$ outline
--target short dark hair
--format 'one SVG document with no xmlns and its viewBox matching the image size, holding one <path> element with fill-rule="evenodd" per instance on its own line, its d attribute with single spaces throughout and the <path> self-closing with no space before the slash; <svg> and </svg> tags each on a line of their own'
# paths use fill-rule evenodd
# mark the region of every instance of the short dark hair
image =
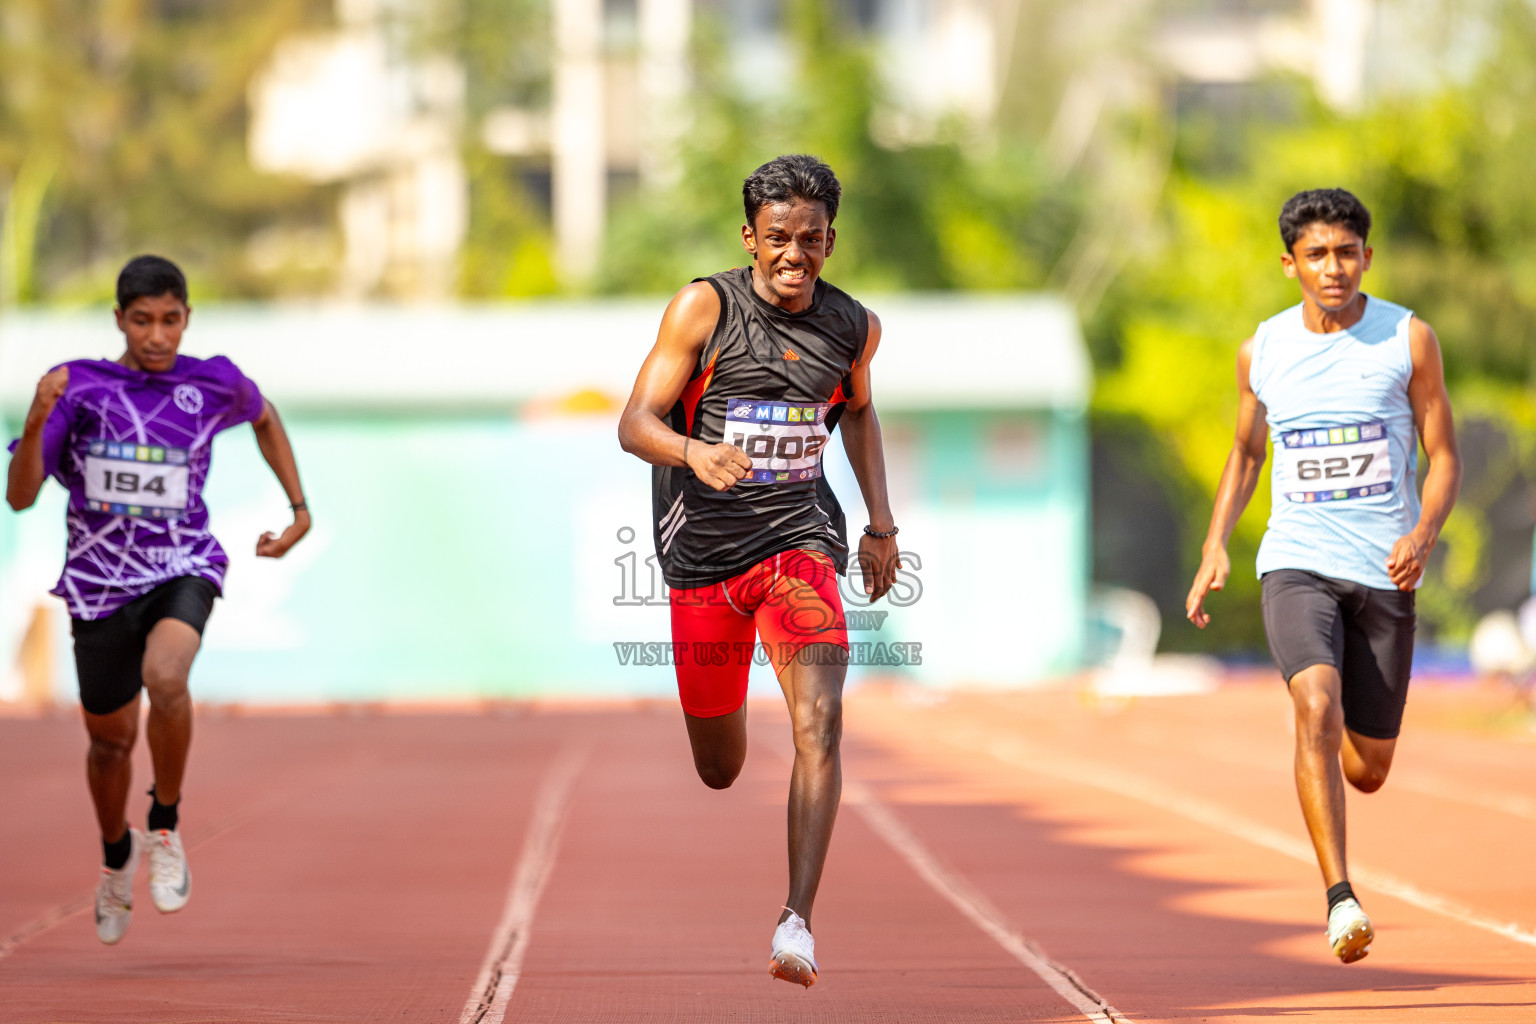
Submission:
<svg viewBox="0 0 1536 1024">
<path fill-rule="evenodd" d="M 1346 189 L 1333 188 L 1302 191 L 1292 196 L 1284 205 L 1279 217 L 1279 228 L 1287 253 L 1291 252 L 1295 243 L 1307 226 L 1319 222 L 1344 226 L 1354 231 L 1363 242 L 1367 241 L 1371 225 L 1371 214 L 1361 201 Z"/>
<path fill-rule="evenodd" d="M 181 270 L 171 261 L 154 255 L 140 255 L 130 260 L 122 269 L 117 279 L 116 294 L 118 309 L 126 311 L 131 303 L 139 298 L 157 296 L 169 293 L 185 304 L 188 300 L 186 280 Z"/>
<path fill-rule="evenodd" d="M 841 186 L 832 169 L 816 157 L 802 154 L 781 155 L 759 167 L 745 180 L 742 190 L 747 223 L 755 227 L 755 216 L 762 207 L 796 200 L 808 202 L 819 201 L 824 204 L 830 221 L 836 217 L 841 196 Z"/>
</svg>

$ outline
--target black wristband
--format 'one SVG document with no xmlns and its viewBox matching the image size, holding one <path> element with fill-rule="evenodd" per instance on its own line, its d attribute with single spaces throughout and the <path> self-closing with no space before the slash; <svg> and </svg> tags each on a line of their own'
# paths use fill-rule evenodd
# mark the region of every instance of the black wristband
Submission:
<svg viewBox="0 0 1536 1024">
<path fill-rule="evenodd" d="M 899 532 L 899 527 L 893 526 L 890 531 L 883 532 L 874 530 L 871 525 L 866 525 L 863 531 L 865 534 L 878 539 L 884 539 L 896 536 Z"/>
<path fill-rule="evenodd" d="M 307 501 L 302 500 L 295 503 L 290 503 L 290 509 L 296 512 L 301 511 L 308 511 Z"/>
</svg>

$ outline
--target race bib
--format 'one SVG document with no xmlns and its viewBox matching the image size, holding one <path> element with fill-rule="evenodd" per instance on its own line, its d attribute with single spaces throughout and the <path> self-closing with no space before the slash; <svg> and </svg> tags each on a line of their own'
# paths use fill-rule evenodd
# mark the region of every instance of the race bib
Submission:
<svg viewBox="0 0 1536 1024">
<path fill-rule="evenodd" d="M 742 480 L 751 482 L 778 483 L 813 479 L 822 476 L 821 455 L 830 436 L 825 423 L 831 403 L 794 403 L 740 399 L 729 399 L 727 405 L 723 441 L 741 449 L 752 460 L 752 469 Z"/>
<path fill-rule="evenodd" d="M 1385 494 L 1392 488 L 1393 475 L 1386 427 L 1380 421 L 1362 424 L 1286 432 L 1275 446 L 1276 486 L 1289 501 L 1306 503 L 1353 500 Z"/>
<path fill-rule="evenodd" d="M 185 449 L 97 440 L 90 443 L 86 456 L 84 488 L 88 508 L 95 511 L 157 519 L 179 518 L 188 506 L 189 476 L 189 455 Z"/>
</svg>

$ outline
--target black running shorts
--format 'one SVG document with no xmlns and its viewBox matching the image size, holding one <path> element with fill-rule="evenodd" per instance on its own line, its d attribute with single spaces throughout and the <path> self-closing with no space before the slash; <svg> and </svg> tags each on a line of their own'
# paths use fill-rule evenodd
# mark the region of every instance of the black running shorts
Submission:
<svg viewBox="0 0 1536 1024">
<path fill-rule="evenodd" d="M 142 666 L 147 638 L 154 625 L 166 617 L 188 623 L 201 634 L 220 590 L 212 582 L 199 576 L 182 576 L 161 585 L 105 617 L 93 620 L 71 619 L 81 703 L 87 712 L 98 715 L 110 714 L 132 701 L 143 687 Z"/>
<path fill-rule="evenodd" d="M 1262 579 L 1262 610 L 1271 653 L 1287 683 L 1300 671 L 1319 664 L 1334 666 L 1340 673 L 1346 727 L 1362 736 L 1391 740 L 1399 734 L 1410 678 L 1416 620 L 1414 592 L 1378 589 L 1301 570 L 1283 569 L 1266 573 Z"/>
</svg>

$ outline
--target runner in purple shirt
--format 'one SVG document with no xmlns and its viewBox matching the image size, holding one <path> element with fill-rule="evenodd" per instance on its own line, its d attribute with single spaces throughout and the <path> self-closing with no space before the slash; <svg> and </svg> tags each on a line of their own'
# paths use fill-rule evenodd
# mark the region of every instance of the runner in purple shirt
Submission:
<svg viewBox="0 0 1536 1024">
<path fill-rule="evenodd" d="M 295 520 L 279 537 L 267 532 L 257 543 L 257 555 L 279 558 L 308 532 L 310 520 L 290 442 L 274 407 L 228 358 L 195 359 L 177 352 L 191 313 L 184 276 L 174 263 L 145 255 L 128 262 L 118 278 L 116 319 L 127 349 L 117 360 L 74 360 L 50 370 L 41 380 L 9 464 L 6 501 L 18 512 L 31 506 L 50 475 L 69 491 L 66 564 L 54 591 L 70 608 L 81 700 L 90 741 L 87 774 L 105 852 L 95 900 L 98 937 L 109 945 L 122 939 L 132 918 L 132 880 L 141 853 L 148 850 L 151 897 L 161 913 L 181 910 L 190 896 L 190 873 L 177 825 L 180 794 L 193 721 L 187 679 L 214 601 L 221 594 L 228 558 L 210 531 L 202 491 L 209 471 L 213 435 L 249 421 L 263 455 L 289 497 Z M 147 835 L 127 826 L 125 816 L 142 689 L 149 693 L 147 735 L 154 771 Z"/>
</svg>

